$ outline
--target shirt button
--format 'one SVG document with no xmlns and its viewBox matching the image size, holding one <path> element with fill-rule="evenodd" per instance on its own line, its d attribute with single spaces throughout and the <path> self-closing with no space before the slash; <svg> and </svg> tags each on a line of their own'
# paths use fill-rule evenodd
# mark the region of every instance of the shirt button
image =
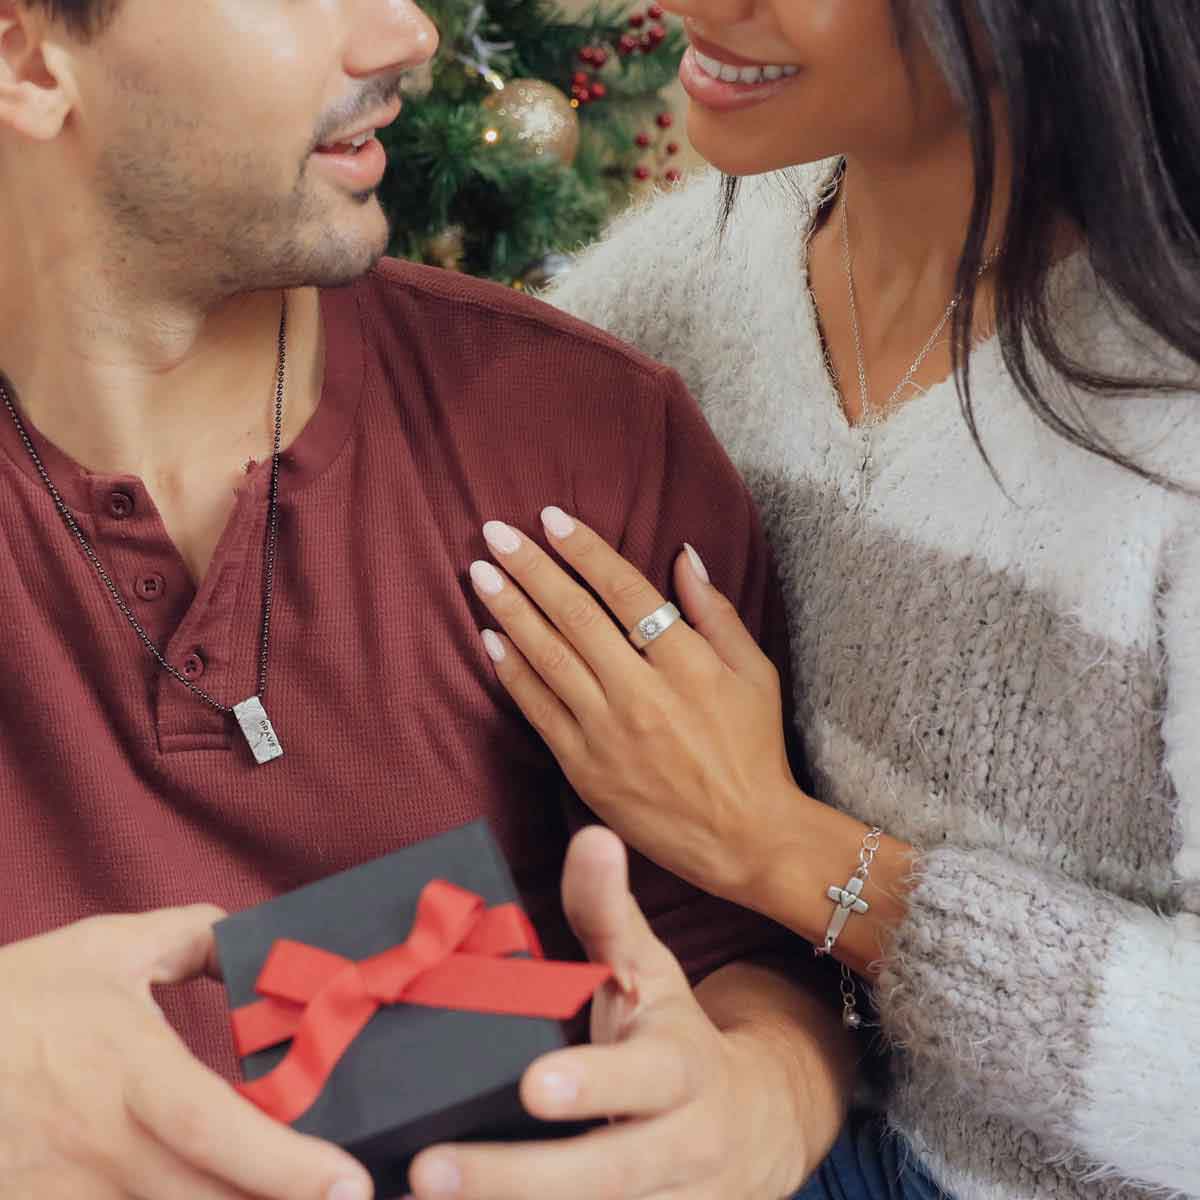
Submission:
<svg viewBox="0 0 1200 1200">
<path fill-rule="evenodd" d="M 198 650 L 194 651 L 185 658 L 181 670 L 187 679 L 194 681 L 202 677 L 206 669 L 206 665 Z"/>
<path fill-rule="evenodd" d="M 160 599 L 165 593 L 165 579 L 161 574 L 151 573 L 138 578 L 135 584 L 135 593 L 143 601 L 152 602 Z"/>
<path fill-rule="evenodd" d="M 134 501 L 132 496 L 123 491 L 113 491 L 109 498 L 109 510 L 112 517 L 118 520 L 123 520 L 131 516 L 134 510 Z"/>
</svg>

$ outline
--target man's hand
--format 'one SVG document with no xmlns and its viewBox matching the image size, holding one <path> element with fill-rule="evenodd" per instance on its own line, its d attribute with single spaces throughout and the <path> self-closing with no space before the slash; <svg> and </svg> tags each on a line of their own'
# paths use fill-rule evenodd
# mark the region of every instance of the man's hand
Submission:
<svg viewBox="0 0 1200 1200">
<path fill-rule="evenodd" d="M 224 914 L 206 905 L 138 915 L 94 918 L 0 950 L 0 1200 L 233 1200 L 252 1196 L 277 1200 L 368 1200 L 371 1182 L 359 1164 L 335 1147 L 300 1135 L 268 1118 L 190 1055 L 153 1001 L 150 985 L 182 982 L 213 968 L 212 923 Z"/>
<path fill-rule="evenodd" d="M 628 889 L 625 849 L 611 831 L 595 826 L 580 833 L 571 845 L 564 874 L 563 899 L 572 927 L 593 960 L 611 965 L 616 978 L 593 1004 L 593 1045 L 556 1052 L 532 1065 L 522 1083 L 522 1098 L 531 1113 L 549 1120 L 614 1117 L 614 1123 L 573 1139 L 533 1144 L 437 1147 L 420 1154 L 411 1170 L 410 1183 L 418 1200 L 545 1200 L 570 1196 L 574 1200 L 765 1200 L 790 1194 L 803 1180 L 808 1164 L 802 1163 L 796 1113 L 784 1067 L 755 1040 L 721 1033 L 701 1008 L 678 962 L 653 934 Z"/>
</svg>

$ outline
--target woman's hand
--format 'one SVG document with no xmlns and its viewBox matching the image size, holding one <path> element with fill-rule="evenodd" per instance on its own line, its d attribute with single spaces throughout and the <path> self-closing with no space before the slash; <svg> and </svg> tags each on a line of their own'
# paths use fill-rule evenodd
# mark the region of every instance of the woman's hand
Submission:
<svg viewBox="0 0 1200 1200">
<path fill-rule="evenodd" d="M 503 684 L 549 746 L 581 798 L 624 839 L 663 866 L 715 894 L 737 898 L 766 863 L 768 849 L 809 804 L 793 780 L 786 756 L 779 676 L 726 599 L 708 581 L 702 564 L 689 547 L 676 561 L 675 582 L 681 605 L 694 628 L 680 620 L 639 654 L 624 634 L 665 601 L 639 572 L 591 530 L 553 507 L 541 515 L 552 546 L 616 615 L 620 629 L 597 601 L 534 543 L 506 525 L 489 521 L 483 532 L 505 574 L 482 561 L 470 568 L 475 589 L 507 636 L 486 631 L 483 639 Z"/>
<path fill-rule="evenodd" d="M 629 890 L 624 849 L 611 832 L 594 826 L 578 834 L 569 849 L 563 880 L 563 905 L 572 927 L 591 959 L 612 966 L 615 978 L 597 995 L 592 1008 L 593 1044 L 556 1051 L 533 1064 L 522 1079 L 521 1096 L 527 1110 L 546 1121 L 610 1120 L 580 1136 L 525 1144 L 437 1146 L 418 1155 L 409 1172 L 410 1187 L 417 1200 L 539 1200 L 568 1196 L 578 1200 L 768 1200 L 791 1194 L 815 1164 L 808 1126 L 836 1128 L 837 1097 L 816 1114 L 806 1105 L 811 1088 L 795 1079 L 808 1058 L 786 1035 L 795 998 L 768 1021 L 752 1022 L 743 1015 L 729 1031 L 720 1030 L 702 1007 L 677 960 L 652 932 Z M 829 1041 L 810 1034 L 800 1044 L 805 1047 Z"/>
</svg>

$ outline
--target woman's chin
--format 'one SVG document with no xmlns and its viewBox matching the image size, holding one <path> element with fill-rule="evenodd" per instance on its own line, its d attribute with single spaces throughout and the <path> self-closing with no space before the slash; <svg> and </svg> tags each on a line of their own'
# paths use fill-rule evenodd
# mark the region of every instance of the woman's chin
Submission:
<svg viewBox="0 0 1200 1200">
<path fill-rule="evenodd" d="M 754 119 L 755 115 L 751 110 L 740 113 L 720 113 L 707 109 L 693 100 L 688 107 L 687 128 L 689 139 L 696 152 L 711 165 L 725 174 L 733 176 L 753 176 L 791 167 L 812 160 L 792 147 L 783 148 L 768 143 L 777 140 Z"/>
</svg>

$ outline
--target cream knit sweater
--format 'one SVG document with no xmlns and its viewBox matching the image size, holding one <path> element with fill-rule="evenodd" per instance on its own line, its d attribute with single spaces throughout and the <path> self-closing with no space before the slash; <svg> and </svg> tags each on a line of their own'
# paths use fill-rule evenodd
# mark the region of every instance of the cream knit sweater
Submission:
<svg viewBox="0 0 1200 1200">
<path fill-rule="evenodd" d="M 972 372 L 982 436 L 1008 493 L 997 487 L 969 439 L 951 382 L 916 397 L 873 433 L 875 466 L 863 490 L 863 433 L 846 425 L 826 370 L 805 274 L 805 236 L 827 165 L 796 173 L 803 200 L 774 177 L 749 181 L 723 246 L 716 245 L 718 186 L 712 174 L 624 219 L 550 295 L 551 301 L 631 342 L 681 372 L 759 501 L 790 603 L 799 724 L 823 799 L 923 849 L 923 878 L 876 991 L 883 1030 L 898 1054 L 888 1113 L 938 1180 L 960 1200 L 1080 1200 L 1200 1191 L 1200 502 L 1169 493 L 1051 436 L 1019 399 L 993 341 L 975 351 Z M 1175 476 L 1200 486 L 1200 395 L 1079 400 L 1101 433 Z M 1090 360 L 1151 370 L 1168 360 L 1154 339 L 1102 300 L 1081 254 L 1056 269 L 1054 279 L 1064 330 Z"/>
</svg>

